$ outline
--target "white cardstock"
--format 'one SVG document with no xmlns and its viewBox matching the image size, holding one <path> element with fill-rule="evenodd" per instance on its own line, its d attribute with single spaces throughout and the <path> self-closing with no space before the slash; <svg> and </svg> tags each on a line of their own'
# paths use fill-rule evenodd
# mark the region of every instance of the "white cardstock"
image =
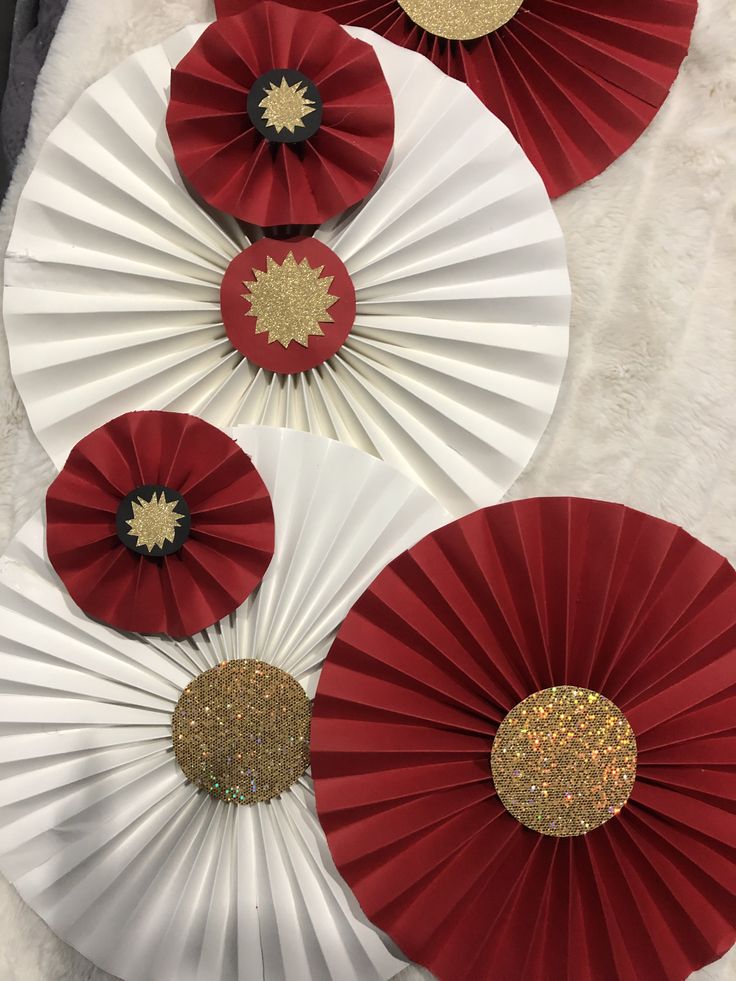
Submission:
<svg viewBox="0 0 736 981">
<path fill-rule="evenodd" d="M 217 801 L 188 782 L 175 759 L 171 741 L 171 716 L 182 690 L 197 675 L 226 659 L 257 658 L 291 673 L 313 698 L 324 657 L 348 609 L 387 563 L 450 517 L 425 491 L 382 462 L 336 442 L 294 431 L 242 426 L 231 433 L 252 457 L 272 496 L 276 531 L 275 556 L 261 585 L 234 615 L 186 641 L 126 635 L 86 617 L 73 603 L 45 557 L 44 522 L 40 512 L 19 532 L 0 564 L 0 868 L 32 908 L 63 939 L 110 973 L 127 981 L 303 981 L 385 981 L 405 966 L 386 939 L 369 925 L 334 866 L 316 815 L 310 773 L 265 805 L 237 806 Z"/>
<path fill-rule="evenodd" d="M 347 342 L 329 362 L 301 375 L 279 376 L 253 365 L 231 346 L 221 320 L 219 286 L 228 264 L 249 242 L 235 221 L 204 209 L 186 190 L 174 159 L 165 124 L 170 72 L 205 28 L 200 24 L 132 57 L 87 90 L 48 140 L 21 198 L 6 263 L 5 316 L 13 373 L 35 432 L 58 467 L 81 436 L 123 412 L 135 409 L 167 409 L 194 413 L 221 427 L 240 424 L 284 426 L 334 438 L 380 457 L 425 487 L 456 516 L 498 501 L 530 459 L 554 408 L 567 358 L 570 294 L 563 236 L 540 178 L 508 131 L 463 84 L 448 77 L 425 58 L 357 27 L 350 32 L 375 47 L 395 102 L 395 145 L 379 184 L 365 202 L 320 228 L 316 235 L 345 262 L 357 291 L 357 318 Z"/>
</svg>

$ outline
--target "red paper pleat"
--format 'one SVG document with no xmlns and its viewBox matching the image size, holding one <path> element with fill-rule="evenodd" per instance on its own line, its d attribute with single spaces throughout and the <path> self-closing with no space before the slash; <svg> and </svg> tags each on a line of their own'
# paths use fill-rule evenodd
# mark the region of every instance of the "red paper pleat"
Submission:
<svg viewBox="0 0 736 981">
<path fill-rule="evenodd" d="M 370 28 L 396 43 L 426 55 L 446 73 L 467 83 L 495 115 L 506 123 L 544 179 L 550 195 L 557 196 L 595 176 L 629 148 L 649 124 L 667 96 L 688 49 L 698 0 L 531 0 L 525 0 L 516 16 L 496 32 L 470 42 L 446 41 L 417 28 L 395 0 L 289 0 L 294 8 L 331 14 L 339 23 Z M 252 9 L 255 0 L 215 0 L 221 18 Z"/>
<path fill-rule="evenodd" d="M 262 226 L 318 224 L 367 197 L 380 176 L 392 147 L 394 118 L 392 98 L 377 58 L 371 46 L 353 38 L 330 18 L 263 1 L 242 15 L 211 25 L 173 72 L 167 126 L 179 169 L 208 203 L 241 219 Z M 314 136 L 299 145 L 270 144 L 255 130 L 247 111 L 248 92 L 257 78 L 276 67 L 302 71 L 318 88 L 323 104 L 322 124 Z"/>
<path fill-rule="evenodd" d="M 722 955 L 736 940 L 736 574 L 723 558 L 671 524 L 615 504 L 562 498 L 516 502 L 484 510 L 438 530 L 392 563 L 358 601 L 338 634 L 321 675 L 312 724 L 312 765 L 319 813 L 335 860 L 365 911 L 405 952 L 445 981 L 489 981 L 500 977 L 572 981 L 681 979 Z M 586 835 L 556 840 L 525 829 L 504 809 L 493 788 L 489 754 L 498 724 L 512 707 L 538 689 L 564 684 L 593 688 L 614 701 L 629 719 L 638 740 L 637 778 L 629 802 L 618 816 Z"/>
<path fill-rule="evenodd" d="M 139 412 L 123 415 L 90 434 L 74 447 L 62 472 L 50 486 L 47 496 L 47 547 L 50 560 L 75 602 L 90 616 L 125 631 L 188 636 L 215 623 L 236 609 L 260 582 L 273 554 L 274 526 L 270 495 L 250 460 L 229 436 L 203 421 L 184 414 L 165 412 Z M 128 493 L 143 485 L 163 485 L 182 493 L 191 512 L 191 534 L 179 551 L 164 558 L 147 558 L 124 547 L 116 533 L 116 515 L 120 502 Z"/>
</svg>

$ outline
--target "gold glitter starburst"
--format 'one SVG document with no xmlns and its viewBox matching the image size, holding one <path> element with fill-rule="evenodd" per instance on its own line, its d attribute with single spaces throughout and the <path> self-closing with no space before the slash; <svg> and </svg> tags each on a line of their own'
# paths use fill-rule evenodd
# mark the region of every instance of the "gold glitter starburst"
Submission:
<svg viewBox="0 0 736 981">
<path fill-rule="evenodd" d="M 489 34 L 504 25 L 515 16 L 522 4 L 523 0 L 398 0 L 401 7 L 418 26 L 436 36 L 451 40 L 470 40 Z"/>
<path fill-rule="evenodd" d="M 246 315 L 257 319 L 255 330 L 257 335 L 268 331 L 268 343 L 279 342 L 285 349 L 294 341 L 307 348 L 310 336 L 324 336 L 319 323 L 333 323 L 333 318 L 326 312 L 340 298 L 328 293 L 334 277 L 330 276 L 322 277 L 323 266 L 312 268 L 306 258 L 297 263 L 291 250 L 282 265 L 278 265 L 271 257 L 267 257 L 266 270 L 253 269 L 255 282 L 243 282 L 249 293 L 242 296 L 252 305 Z"/>
<path fill-rule="evenodd" d="M 267 126 L 275 128 L 277 134 L 286 129 L 293 134 L 297 128 L 304 128 L 303 118 L 315 111 L 315 102 L 306 97 L 306 85 L 299 81 L 289 85 L 285 77 L 281 78 L 280 86 L 276 86 L 274 82 L 270 82 L 270 88 L 265 89 L 266 95 L 259 104 L 259 108 L 264 109 L 262 117 Z"/>
<path fill-rule="evenodd" d="M 180 526 L 180 521 L 186 516 L 173 511 L 179 503 L 177 499 L 167 502 L 163 491 L 158 497 L 154 491 L 149 502 L 140 497 L 132 502 L 133 518 L 126 522 L 130 528 L 129 535 L 137 538 L 136 547 L 146 547 L 149 553 L 156 547 L 163 548 L 166 542 L 174 542 L 176 531 Z"/>
<path fill-rule="evenodd" d="M 196 677 L 181 694 L 172 718 L 172 738 L 176 759 L 187 778 L 216 799 L 239 805 L 251 805 L 278 797 L 306 772 L 310 763 L 309 749 L 311 705 L 306 692 L 294 677 L 270 664 L 256 660 L 239 659 L 224 662 Z"/>
<path fill-rule="evenodd" d="M 496 791 L 506 810 L 525 826 L 540 833 L 557 837 L 575 836 L 591 831 L 617 815 L 628 799 L 636 777 L 637 751 L 636 738 L 627 719 L 616 705 L 595 691 L 573 686 L 559 686 L 538 691 L 516 705 L 502 721 L 492 745 L 491 768 Z"/>
</svg>

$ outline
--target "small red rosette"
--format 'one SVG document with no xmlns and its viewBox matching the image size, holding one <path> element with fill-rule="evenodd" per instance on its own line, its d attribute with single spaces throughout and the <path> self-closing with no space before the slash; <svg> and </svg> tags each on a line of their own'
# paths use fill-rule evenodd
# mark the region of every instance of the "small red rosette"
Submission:
<svg viewBox="0 0 736 981">
<path fill-rule="evenodd" d="M 516 0 L 501 0 L 493 5 L 471 0 L 367 0 L 289 0 L 297 8 L 329 14 L 342 24 L 371 29 L 397 44 L 420 52 L 451 76 L 466 82 L 486 105 L 510 129 L 545 182 L 550 196 L 556 197 L 599 174 L 631 146 L 651 122 L 667 96 L 689 47 L 698 0 Z M 254 0 L 214 0 L 219 16 L 250 10 Z M 441 36 L 423 27 L 435 25 L 436 32 L 452 21 L 457 29 Z M 488 25 L 480 37 L 477 25 L 481 17 L 488 17 Z M 487 31 L 495 16 L 498 28 Z"/>
<path fill-rule="evenodd" d="M 124 631 L 185 637 L 205 629 L 235 610 L 262 580 L 272 557 L 274 545 L 274 518 L 269 493 L 250 459 L 226 433 L 195 417 L 174 412 L 150 411 L 124 414 L 88 435 L 73 448 L 62 471 L 50 486 L 46 500 L 48 557 L 75 603 L 91 617 Z"/>
<path fill-rule="evenodd" d="M 365 198 L 377 183 L 393 145 L 394 115 L 392 98 L 376 54 L 370 45 L 353 38 L 330 17 L 264 2 L 242 14 L 211 24 L 173 72 L 167 127 L 179 168 L 192 187 L 211 205 L 242 220 L 260 226 L 317 225 Z"/>
</svg>

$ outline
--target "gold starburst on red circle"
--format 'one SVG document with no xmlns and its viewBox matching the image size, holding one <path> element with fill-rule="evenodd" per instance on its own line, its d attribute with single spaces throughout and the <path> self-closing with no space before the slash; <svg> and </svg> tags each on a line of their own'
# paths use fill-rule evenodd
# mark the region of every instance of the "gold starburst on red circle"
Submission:
<svg viewBox="0 0 736 981">
<path fill-rule="evenodd" d="M 255 330 L 256 334 L 268 333 L 268 343 L 278 342 L 286 349 L 293 341 L 307 348 L 310 336 L 322 336 L 324 333 L 319 324 L 334 322 L 327 310 L 340 298 L 329 293 L 334 276 L 321 276 L 324 266 L 312 267 L 306 258 L 297 263 L 291 250 L 281 266 L 269 256 L 266 263 L 266 270 L 253 269 L 255 281 L 243 283 L 250 292 L 242 297 L 250 302 L 250 309 L 246 315 L 257 319 Z"/>
</svg>

